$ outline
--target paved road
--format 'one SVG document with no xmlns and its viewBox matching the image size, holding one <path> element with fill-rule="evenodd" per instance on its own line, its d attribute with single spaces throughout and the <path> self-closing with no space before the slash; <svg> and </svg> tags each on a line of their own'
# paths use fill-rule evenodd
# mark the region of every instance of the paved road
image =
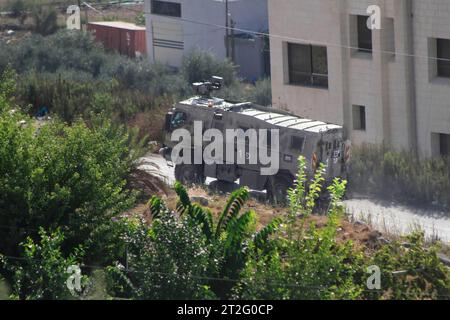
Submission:
<svg viewBox="0 0 450 320">
<path fill-rule="evenodd" d="M 437 237 L 447 244 L 450 244 L 450 209 L 446 211 L 442 211 L 430 209 L 424 209 L 406 206 L 395 203 L 360 197 L 353 197 L 355 198 L 344 201 L 347 211 L 357 219 L 366 222 L 370 221 L 373 226 L 383 232 L 392 232 L 396 234 L 406 234 L 411 232 L 414 228 L 419 227 L 424 230 L 428 238 Z M 173 184 L 175 180 L 173 167 L 169 167 L 164 159 L 160 156 L 156 154 L 150 154 L 141 159 L 140 168 L 150 173 L 158 176 L 169 184 Z M 207 184 L 214 180 L 207 179 Z"/>
<path fill-rule="evenodd" d="M 405 234 L 409 233 L 416 228 L 420 228 L 425 231 L 426 237 L 430 239 L 437 238 L 450 245 L 450 210 L 445 211 L 441 210 L 419 208 L 407 206 L 401 204 L 379 200 L 360 197 L 344 201 L 348 212 L 358 219 L 364 221 L 371 221 L 371 224 L 380 230 L 385 232 L 389 232 L 397 234 Z"/>
</svg>

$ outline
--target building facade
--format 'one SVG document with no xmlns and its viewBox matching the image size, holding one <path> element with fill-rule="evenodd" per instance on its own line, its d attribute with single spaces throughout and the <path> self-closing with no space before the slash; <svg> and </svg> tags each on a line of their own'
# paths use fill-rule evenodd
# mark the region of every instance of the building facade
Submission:
<svg viewBox="0 0 450 320">
<path fill-rule="evenodd" d="M 269 28 L 272 35 L 270 42 L 271 56 L 273 106 L 287 109 L 299 115 L 344 125 L 348 137 L 356 144 L 368 143 L 387 144 L 399 150 L 412 150 L 425 157 L 450 154 L 450 1 L 443 0 L 269 0 Z M 371 23 L 376 29 L 368 28 L 369 15 Z"/>
<path fill-rule="evenodd" d="M 150 60 L 160 62 L 178 68 L 182 63 L 183 55 L 195 49 L 211 52 L 220 59 L 225 59 L 227 55 L 226 42 L 226 12 L 225 0 L 145 0 L 148 55 Z M 256 79 L 264 75 L 266 67 L 264 48 L 264 38 L 235 30 L 233 40 L 229 39 L 230 55 L 239 69 L 240 74 L 247 79 Z M 229 18 L 228 24 L 230 28 L 233 22 L 236 29 L 260 32 L 266 32 L 268 28 L 268 8 L 267 0 L 228 0 Z"/>
</svg>

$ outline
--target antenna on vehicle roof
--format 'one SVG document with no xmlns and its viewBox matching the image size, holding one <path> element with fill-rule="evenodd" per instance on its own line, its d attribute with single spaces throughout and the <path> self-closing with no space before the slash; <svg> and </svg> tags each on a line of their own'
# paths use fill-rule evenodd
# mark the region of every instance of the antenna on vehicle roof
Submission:
<svg viewBox="0 0 450 320">
<path fill-rule="evenodd" d="M 223 85 L 223 78 L 221 77 L 213 76 L 209 81 L 203 82 L 197 82 L 192 84 L 194 89 L 198 95 L 204 96 L 206 97 L 210 97 L 211 93 L 211 92 L 215 91 L 220 90 Z"/>
</svg>

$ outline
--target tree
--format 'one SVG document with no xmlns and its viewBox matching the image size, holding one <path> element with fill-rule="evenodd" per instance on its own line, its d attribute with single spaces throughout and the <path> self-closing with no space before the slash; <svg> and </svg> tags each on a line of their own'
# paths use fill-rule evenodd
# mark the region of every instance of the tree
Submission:
<svg viewBox="0 0 450 320">
<path fill-rule="evenodd" d="M 37 300 L 41 299 L 48 300 L 74 298 L 67 285 L 67 281 L 71 274 L 68 273 L 68 267 L 79 266 L 84 253 L 81 248 L 75 248 L 72 254 L 66 258 L 62 252 L 61 247 L 64 240 L 64 235 L 59 229 L 49 234 L 41 228 L 39 231 L 40 241 L 36 242 L 29 237 L 21 245 L 23 252 L 23 257 L 17 261 L 12 258 L 6 258 L 6 266 L 9 271 L 13 273 L 12 282 L 12 297 L 29 300 Z M 86 276 L 81 276 L 80 283 L 85 284 L 88 280 Z"/>
<path fill-rule="evenodd" d="M 90 129 L 83 121 L 76 121 L 71 127 L 55 119 L 42 125 L 18 111 L 11 109 L 8 96 L 14 86 L 9 80 L 0 83 L 0 209 L 2 213 L 0 217 L 0 237 L 4 240 L 0 241 L 0 253 L 16 256 L 19 251 L 18 245 L 29 236 L 36 241 L 38 235 L 37 228 L 42 227 L 47 230 L 61 229 L 67 238 L 62 247 L 66 252 L 83 243 L 89 251 L 89 258 L 96 258 L 98 248 L 96 244 L 108 235 L 113 227 L 112 218 L 133 204 L 135 196 L 125 189 L 127 175 L 130 173 L 133 159 L 129 146 L 129 135 L 121 128 L 113 125 L 107 120 L 92 121 Z"/>
<path fill-rule="evenodd" d="M 208 269 L 214 261 L 209 260 L 211 248 L 207 243 L 199 227 L 187 219 L 180 219 L 167 212 L 154 221 L 150 227 L 142 221 L 127 221 L 128 226 L 125 236 L 127 247 L 125 261 L 108 268 L 109 290 L 111 296 L 138 299 L 202 299 L 215 298 L 208 284 L 207 273 Z"/>
<path fill-rule="evenodd" d="M 339 204 L 345 190 L 345 181 L 336 180 L 327 188 L 331 196 L 331 201 L 328 212 L 328 222 L 324 228 L 318 229 L 312 222 L 308 224 L 307 219 L 312 213 L 322 189 L 323 184 L 324 166 L 320 166 L 312 181 L 308 182 L 305 173 L 305 160 L 302 156 L 299 160 L 299 172 L 293 188 L 289 192 L 289 213 L 283 221 L 283 228 L 277 233 L 275 249 L 269 255 L 254 255 L 249 259 L 245 269 L 241 275 L 241 281 L 235 288 L 234 295 L 244 299 L 352 299 L 359 298 L 362 294 L 363 283 L 362 279 L 364 262 L 362 253 L 355 249 L 352 242 L 339 243 L 336 238 L 343 209 Z"/>
<path fill-rule="evenodd" d="M 11 16 L 18 19 L 21 25 L 23 25 L 25 20 L 27 16 L 27 7 L 26 3 L 22 0 L 15 0 L 9 5 L 9 9 L 11 13 Z"/>
<path fill-rule="evenodd" d="M 32 12 L 33 26 L 34 32 L 38 33 L 44 36 L 47 36 L 53 34 L 57 31 L 58 27 L 57 22 L 57 13 L 55 9 L 49 6 L 42 5 L 38 4 L 38 5 L 33 6 Z"/>
<path fill-rule="evenodd" d="M 278 228 L 281 222 L 279 219 L 275 219 L 268 225 L 259 232 L 255 232 L 256 214 L 253 210 L 240 214 L 242 208 L 249 197 L 249 192 L 247 188 L 242 188 L 232 193 L 226 205 L 217 222 L 214 221 L 210 210 L 191 202 L 186 190 L 181 183 L 177 182 L 175 188 L 179 198 L 177 210 L 182 217 L 185 216 L 201 229 L 208 245 L 212 245 L 211 255 L 210 260 L 220 262 L 214 268 L 210 268 L 210 276 L 218 279 L 211 282 L 211 287 L 216 294 L 222 298 L 227 298 L 230 292 L 246 263 L 252 249 L 263 249 L 268 245 L 270 235 L 274 233 Z M 163 202 L 158 197 L 153 197 L 149 203 L 153 217 L 158 218 L 167 213 L 167 210 Z"/>
</svg>

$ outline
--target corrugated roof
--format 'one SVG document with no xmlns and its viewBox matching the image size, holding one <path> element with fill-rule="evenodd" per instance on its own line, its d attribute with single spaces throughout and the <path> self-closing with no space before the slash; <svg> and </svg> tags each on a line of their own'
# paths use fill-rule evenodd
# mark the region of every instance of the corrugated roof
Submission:
<svg viewBox="0 0 450 320">
<path fill-rule="evenodd" d="M 342 129 L 342 126 L 304 118 L 284 112 L 283 111 L 270 108 L 259 107 L 250 103 L 239 103 L 237 104 L 225 101 L 226 100 L 216 98 L 196 97 L 191 98 L 181 102 L 183 104 L 195 106 L 203 106 L 207 107 L 209 102 L 212 101 L 215 108 L 221 109 L 253 117 L 259 120 L 264 121 L 272 125 L 297 130 L 301 130 L 314 133 L 320 133 L 338 129 Z"/>
<path fill-rule="evenodd" d="M 138 26 L 135 24 L 119 21 L 102 21 L 100 22 L 90 22 L 89 24 L 117 28 L 129 30 L 146 30 L 146 28 L 141 26 Z"/>
<path fill-rule="evenodd" d="M 297 130 L 301 130 L 315 133 L 326 132 L 331 130 L 342 129 L 342 127 L 337 125 L 325 123 L 326 122 L 319 121 L 298 117 L 294 115 L 287 115 L 283 113 L 277 113 L 275 110 L 270 112 L 251 108 L 238 111 L 236 112 L 243 114 L 254 117 L 258 119 L 266 122 L 272 125 L 275 125 L 280 127 L 284 127 Z"/>
</svg>

